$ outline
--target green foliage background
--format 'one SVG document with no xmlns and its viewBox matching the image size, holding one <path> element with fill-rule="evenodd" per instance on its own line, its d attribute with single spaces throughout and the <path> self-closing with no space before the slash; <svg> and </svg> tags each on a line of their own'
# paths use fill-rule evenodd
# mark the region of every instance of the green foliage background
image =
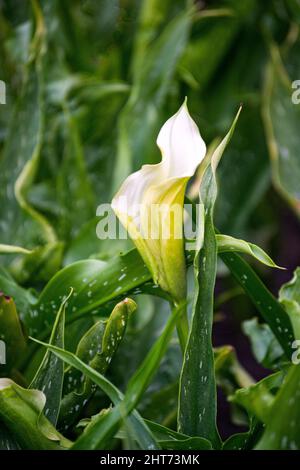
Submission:
<svg viewBox="0 0 300 470">
<path fill-rule="evenodd" d="M 182 356 L 172 328 L 178 311 L 169 316 L 168 296 L 152 285 L 151 276 L 136 251 L 123 252 L 132 247 L 129 241 L 96 239 L 96 206 L 109 202 L 122 181 L 144 163 L 156 163 L 161 157 L 154 141 L 165 119 L 175 113 L 187 95 L 189 109 L 207 143 L 213 144 L 226 133 L 241 102 L 243 107 L 237 128 L 218 170 L 218 192 L 213 223 L 223 233 L 255 242 L 264 247 L 279 264 L 289 268 L 288 274 L 273 275 L 264 267 L 254 266 L 266 284 L 275 289 L 291 277 L 291 272 L 300 262 L 300 253 L 283 224 L 286 219 L 296 228 L 294 236 L 298 244 L 300 203 L 300 106 L 292 103 L 292 81 L 300 79 L 299 44 L 300 9 L 298 0 L 222 0 L 197 2 L 181 0 L 1 0 L 0 5 L 0 79 L 6 83 L 6 105 L 0 105 L 0 291 L 13 299 L 0 298 L 1 335 L 15 359 L 0 368 L 1 376 L 15 380 L 11 390 L 15 401 L 0 390 L 0 439 L 2 448 L 67 448 L 75 441 L 75 448 L 128 448 L 205 449 L 213 447 L 236 448 L 299 448 L 298 368 L 288 365 L 292 325 L 296 339 L 299 331 L 299 270 L 292 281 L 281 288 L 278 302 L 257 278 L 247 263 L 221 255 L 224 264 L 218 263 L 218 280 L 214 319 L 219 331 L 222 327 L 222 310 L 230 311 L 232 326 L 248 335 L 255 361 L 264 367 L 258 374 L 269 375 L 259 383 L 245 369 L 249 364 L 248 357 L 241 357 L 241 366 L 232 347 L 226 345 L 221 333 L 216 342 L 223 345 L 213 351 L 216 382 L 230 402 L 230 421 L 245 431 L 229 438 L 224 444 L 187 421 L 178 434 L 176 427 L 178 390 Z M 48 417 L 42 395 L 36 397 L 32 389 L 49 390 Z M 46 350 L 28 339 L 28 335 L 52 344 L 53 350 Z M 225 437 L 229 434 L 224 422 L 229 418 L 219 412 L 218 421 Z M 133 296 L 139 308 L 129 308 L 123 298 Z M 77 357 L 55 350 L 55 346 L 76 353 Z M 27 441 L 24 429 L 31 425 L 31 440 Z M 252 281 L 243 287 L 245 271 Z M 12 427 L 4 416 L 21 425 Z M 274 417 L 272 406 L 283 413 Z M 276 317 L 284 323 L 278 329 Z M 192 185 L 188 196 L 195 196 Z M 241 286 L 248 294 L 241 297 Z M 64 370 L 62 360 L 69 364 Z"/>
</svg>

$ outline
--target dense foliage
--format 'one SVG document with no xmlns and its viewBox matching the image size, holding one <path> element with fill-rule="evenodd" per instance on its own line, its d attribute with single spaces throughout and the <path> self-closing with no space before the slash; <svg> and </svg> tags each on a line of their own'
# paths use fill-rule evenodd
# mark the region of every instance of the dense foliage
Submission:
<svg viewBox="0 0 300 470">
<path fill-rule="evenodd" d="M 299 247 L 300 182 L 300 105 L 292 97 L 298 89 L 292 82 L 300 78 L 299 45 L 300 8 L 298 0 L 217 0 L 195 2 L 183 0 L 0 0 L 0 78 L 6 85 L 6 104 L 0 104 L 0 324 L 1 354 L 0 377 L 0 449 L 300 449 L 300 370 L 297 366 L 297 339 L 300 334 L 300 254 Z M 100 240 L 96 235 L 98 204 L 109 203 L 124 179 L 143 164 L 161 160 L 155 141 L 163 122 L 178 110 L 186 96 L 190 112 L 208 145 L 210 159 L 204 175 L 198 172 L 187 189 L 187 202 L 201 202 L 205 208 L 201 242 L 195 252 L 186 252 L 188 287 L 187 304 L 173 304 L 168 293 L 156 284 L 131 240 Z M 175 328 L 187 307 L 189 318 L 187 345 L 180 343 Z M 238 119 L 233 121 L 242 102 L 243 108 Z M 229 136 L 217 147 L 230 128 Z"/>
</svg>

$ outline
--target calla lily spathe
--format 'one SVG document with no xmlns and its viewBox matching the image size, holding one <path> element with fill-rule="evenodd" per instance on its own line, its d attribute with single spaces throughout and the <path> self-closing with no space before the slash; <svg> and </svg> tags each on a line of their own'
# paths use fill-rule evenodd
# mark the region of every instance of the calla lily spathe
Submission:
<svg viewBox="0 0 300 470">
<path fill-rule="evenodd" d="M 183 206 L 185 189 L 188 181 L 204 158 L 206 151 L 206 146 L 200 134 L 198 127 L 190 116 L 185 102 L 176 114 L 166 121 L 159 133 L 157 140 L 157 144 L 162 154 L 162 159 L 160 163 L 152 165 L 145 165 L 138 171 L 130 175 L 124 182 L 112 202 L 112 208 L 130 235 L 151 273 L 155 282 L 171 295 L 175 302 L 183 299 L 186 294 L 186 283 L 183 234 Z"/>
</svg>

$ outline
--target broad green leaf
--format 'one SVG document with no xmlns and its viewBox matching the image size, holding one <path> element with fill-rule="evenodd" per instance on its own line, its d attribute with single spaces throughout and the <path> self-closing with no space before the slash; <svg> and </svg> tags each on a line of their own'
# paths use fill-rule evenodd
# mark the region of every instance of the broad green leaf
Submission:
<svg viewBox="0 0 300 470">
<path fill-rule="evenodd" d="M 77 122 L 74 116 L 73 117 L 66 103 L 63 108 L 66 133 L 66 141 L 63 159 L 58 177 L 57 187 L 59 198 L 59 204 L 61 213 L 59 218 L 60 222 L 59 232 L 63 239 L 68 241 L 73 238 L 81 227 L 85 223 L 93 217 L 95 213 L 95 197 L 87 171 L 84 154 Z"/>
<path fill-rule="evenodd" d="M 124 399 L 124 395 L 107 379 L 101 374 L 84 363 L 72 353 L 60 349 L 54 346 L 35 340 L 33 340 L 43 345 L 58 356 L 61 359 L 69 365 L 77 369 L 89 378 L 107 394 L 107 395 L 115 406 L 113 415 L 109 417 L 108 431 L 104 430 L 104 434 L 100 439 L 106 440 L 106 431 L 110 437 L 120 426 L 122 421 L 132 410 L 122 410 L 122 414 L 120 411 L 120 405 Z M 159 448 L 155 440 L 137 411 L 133 411 L 131 416 L 128 418 L 129 424 L 136 439 L 142 449 L 151 448 L 149 449 Z M 79 446 L 81 445 L 79 441 Z"/>
<path fill-rule="evenodd" d="M 255 258 L 255 259 L 268 266 L 276 268 L 283 269 L 276 265 L 273 261 L 261 248 L 254 244 L 249 242 L 226 235 L 217 234 L 216 236 L 218 251 L 218 253 L 238 252 L 249 255 Z"/>
<path fill-rule="evenodd" d="M 289 316 L 293 326 L 294 334 L 296 339 L 300 339 L 300 297 L 299 293 L 300 285 L 300 268 L 297 268 L 292 279 L 281 287 L 279 294 L 279 300 L 285 309 Z"/>
<path fill-rule="evenodd" d="M 274 401 L 274 395 L 270 392 L 279 388 L 283 380 L 283 375 L 280 371 L 276 373 L 268 376 L 255 384 L 251 385 L 250 387 L 239 389 L 229 398 L 231 402 L 233 402 L 245 408 L 250 416 L 254 416 L 262 422 L 265 423 L 268 421 L 270 412 Z"/>
<path fill-rule="evenodd" d="M 37 390 L 27 390 L 21 387 L 9 379 L 0 379 L 0 420 L 4 422 L 12 435 L 16 439 L 23 449 L 40 450 L 62 450 L 70 447 L 71 442 L 58 433 L 54 427 L 43 414 L 46 398 L 42 392 Z"/>
<path fill-rule="evenodd" d="M 300 210 L 300 194 L 299 190 L 300 166 L 298 154 L 299 140 L 298 126 L 300 117 L 299 106 L 293 102 L 292 96 L 293 92 L 292 83 L 288 75 L 281 58 L 279 48 L 274 44 L 270 44 L 270 48 L 271 58 L 266 70 L 264 90 L 263 113 L 267 141 L 268 143 L 274 183 L 277 189 L 287 201 L 299 216 Z"/>
<path fill-rule="evenodd" d="M 14 301 L 11 297 L 6 296 L 0 292 L 0 340 L 4 342 L 5 346 L 5 358 L 0 358 L 5 360 L 5 364 L 1 363 L 0 370 L 1 376 L 8 374 L 13 369 L 17 369 L 20 361 L 26 349 L 26 342 Z"/>
<path fill-rule="evenodd" d="M 239 114 L 238 113 L 228 133 L 216 149 L 211 157 L 211 161 L 202 178 L 200 189 L 200 201 L 204 206 L 205 211 L 204 228 L 204 238 L 202 242 L 201 227 L 198 227 L 199 235 L 198 250 L 195 255 L 194 264 L 196 287 L 191 328 L 189 334 L 188 342 L 185 352 L 180 381 L 179 412 L 178 419 L 180 432 L 193 436 L 203 437 L 212 442 L 213 447 L 217 448 L 221 445 L 216 423 L 217 401 L 213 351 L 212 344 L 212 328 L 214 307 L 213 303 L 217 266 L 217 246 L 213 220 L 214 205 L 217 197 L 216 169 L 224 151 L 233 133 Z"/>
<path fill-rule="evenodd" d="M 43 54 L 45 50 L 45 32 L 42 16 L 36 2 L 34 8 L 36 28 L 31 45 L 31 55 L 26 67 L 26 73 L 19 101 L 13 114 L 6 142 L 3 156 L 0 161 L 0 201 L 5 210 L 1 212 L 1 222 L 2 243 L 10 243 L 14 239 L 14 244 L 32 247 L 43 243 L 55 241 L 55 233 L 44 217 L 28 204 L 26 194 L 34 179 L 39 165 L 41 145 L 44 125 L 44 83 Z M 26 230 L 24 230 L 24 223 L 26 223 Z"/>
<path fill-rule="evenodd" d="M 163 3 L 158 0 L 141 0 L 140 5 L 138 23 L 137 29 L 134 40 L 134 47 L 132 55 L 131 71 L 134 78 L 137 79 L 142 72 L 145 60 L 145 52 L 156 38 L 161 26 L 168 18 L 168 13 L 170 10 L 173 2 L 169 0 L 165 0 Z"/>
<path fill-rule="evenodd" d="M 259 206 L 270 184 L 270 172 L 268 155 L 263 126 L 260 114 L 261 93 L 259 76 L 263 75 L 265 62 L 268 57 L 263 39 L 256 32 L 255 21 L 249 21 L 249 16 L 257 14 L 258 4 L 255 0 L 255 7 L 249 2 L 230 2 L 233 8 L 248 4 L 248 11 L 245 15 L 240 27 L 244 30 L 238 35 L 238 42 L 231 48 L 222 65 L 222 74 L 217 73 L 214 77 L 213 83 L 209 84 L 201 101 L 201 110 L 204 103 L 205 108 L 202 112 L 206 122 L 213 126 L 209 133 L 208 141 L 214 140 L 217 135 L 222 135 L 229 126 L 238 103 L 244 103 L 243 112 L 239 119 L 239 132 L 235 134 L 225 159 L 223 159 L 218 170 L 218 198 L 215 209 L 215 225 L 223 233 L 243 238 L 252 229 L 250 215 L 255 221 L 260 216 L 260 231 L 266 223 L 263 210 Z M 195 92 L 189 99 L 195 103 L 195 113 L 200 104 L 196 105 L 199 93 Z M 254 35 L 256 47 L 252 47 Z"/>
<path fill-rule="evenodd" d="M 300 369 L 298 365 L 291 365 L 291 366 L 274 400 L 269 412 L 264 433 L 256 448 L 259 450 L 298 450 L 300 447 L 300 436 L 299 432 L 300 412 L 299 404 L 300 388 Z"/>
<path fill-rule="evenodd" d="M 74 292 L 66 307 L 66 324 L 74 321 L 88 313 L 93 314 L 98 314 L 102 312 L 106 316 L 112 305 L 111 301 L 115 301 L 130 295 L 141 293 L 160 293 L 163 297 L 165 294 L 151 282 L 151 276 L 136 250 L 132 250 L 122 255 L 118 256 L 106 263 L 98 260 L 89 260 L 77 262 L 58 272 L 49 282 L 41 294 L 37 303 L 29 309 L 24 317 L 24 321 L 30 333 L 36 335 L 41 338 L 45 338 L 49 332 L 49 326 L 63 297 L 73 288 Z M 143 284 L 142 292 L 139 288 Z M 100 306 L 105 306 L 102 311 Z"/>
<path fill-rule="evenodd" d="M 272 369 L 278 365 L 278 361 L 282 358 L 283 354 L 282 348 L 268 325 L 264 323 L 262 324 L 258 323 L 258 318 L 252 318 L 252 319 L 245 321 L 242 326 L 243 331 L 248 337 L 251 343 L 253 353 L 257 361 L 267 368 Z"/>
<path fill-rule="evenodd" d="M 292 343 L 294 339 L 294 335 L 291 322 L 289 316 L 282 306 L 264 284 L 247 262 L 238 255 L 234 253 L 223 253 L 220 256 L 236 280 L 244 290 L 271 329 L 285 353 L 286 358 L 290 360 L 292 353 Z"/>
<path fill-rule="evenodd" d="M 205 20 L 205 16 L 200 16 L 204 12 L 199 12 L 197 24 L 198 30 L 198 35 L 189 41 L 182 57 L 179 63 L 179 71 L 183 79 L 192 87 L 201 92 L 209 82 L 217 68 L 229 49 L 231 44 L 238 32 L 239 26 L 239 22 L 236 17 L 233 10 L 226 11 L 229 13 L 225 18 L 224 11 L 220 8 L 219 15 L 217 18 L 218 10 L 215 10 L 216 19 L 213 21 L 209 20 Z M 201 71 L 197 64 L 205 63 L 207 65 Z M 214 48 L 215 54 L 211 53 L 212 44 L 218 45 Z"/>
<path fill-rule="evenodd" d="M 41 363 L 30 385 L 29 389 L 37 389 L 42 391 L 46 398 L 46 402 L 44 414 L 55 427 L 60 409 L 64 372 L 64 363 L 51 352 L 47 350 Z M 69 295 L 62 303 L 56 316 L 49 342 L 57 347 L 64 348 L 65 309 L 66 303 L 72 294 L 72 290 Z"/>
</svg>

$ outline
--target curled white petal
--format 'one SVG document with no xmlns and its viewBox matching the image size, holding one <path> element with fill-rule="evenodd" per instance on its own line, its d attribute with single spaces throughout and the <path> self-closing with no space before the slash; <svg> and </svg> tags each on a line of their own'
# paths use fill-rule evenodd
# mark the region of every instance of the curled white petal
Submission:
<svg viewBox="0 0 300 470">
<path fill-rule="evenodd" d="M 189 114 L 186 104 L 184 103 L 176 114 L 166 121 L 159 133 L 157 140 L 157 144 L 162 153 L 162 166 L 164 170 L 165 177 L 169 178 L 174 177 L 190 177 L 194 174 L 196 169 L 205 156 L 206 150 L 206 146 L 200 134 L 198 127 Z"/>
<path fill-rule="evenodd" d="M 139 209 L 140 205 L 145 204 L 145 195 L 149 188 L 165 183 L 174 178 L 190 178 L 194 174 L 196 169 L 203 159 L 206 152 L 206 146 L 200 134 L 198 127 L 189 114 L 186 104 L 184 103 L 176 114 L 166 121 L 159 133 L 157 140 L 157 144 L 161 151 L 162 155 L 162 161 L 155 165 L 145 165 L 138 171 L 132 174 L 127 178 L 114 198 L 112 202 L 112 208 L 120 213 L 126 213 L 134 219 L 139 226 Z"/>
</svg>

